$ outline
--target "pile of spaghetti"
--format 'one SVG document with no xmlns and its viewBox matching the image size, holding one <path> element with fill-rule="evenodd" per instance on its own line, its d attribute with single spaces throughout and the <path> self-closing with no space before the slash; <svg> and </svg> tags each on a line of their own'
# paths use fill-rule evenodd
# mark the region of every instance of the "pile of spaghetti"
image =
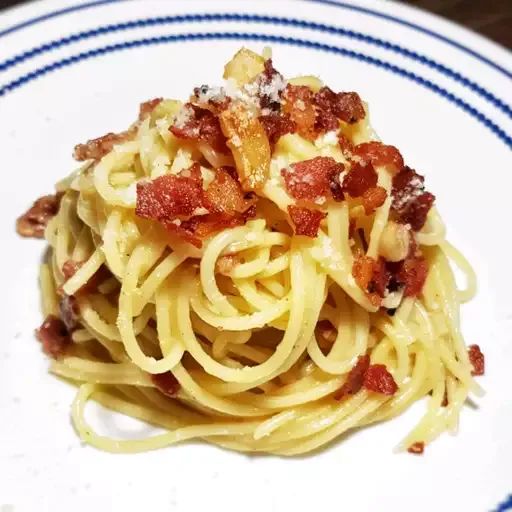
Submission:
<svg viewBox="0 0 512 512">
<path fill-rule="evenodd" d="M 472 375 L 483 375 L 484 357 L 477 345 L 466 348 L 460 330 L 459 305 L 474 296 L 476 279 L 470 265 L 445 239 L 445 230 L 421 175 L 406 165 L 398 149 L 380 142 L 370 125 L 367 106 L 355 92 L 334 92 L 312 75 L 286 80 L 272 65 L 269 49 L 259 55 L 242 48 L 224 68 L 224 87 L 197 86 L 187 103 L 158 99 L 142 103 L 138 120 L 124 133 L 111 133 L 75 147 L 74 157 L 84 165 L 56 185 L 56 195 L 40 198 L 18 222 L 18 232 L 25 236 L 45 236 L 52 249 L 40 272 L 45 321 L 36 333 L 52 360 L 51 372 L 80 386 L 72 411 L 73 422 L 82 440 L 106 451 L 135 452 L 162 447 L 196 437 L 233 450 L 293 455 L 317 449 L 352 429 L 394 417 L 425 396 L 427 412 L 398 447 L 418 454 L 444 430 L 457 430 L 459 413 L 469 393 L 482 394 Z M 168 430 L 147 439 L 114 440 L 95 433 L 84 417 L 85 405 L 89 397 L 111 409 Z M 455 264 L 466 276 L 467 287 L 458 290 L 452 269 Z"/>
</svg>

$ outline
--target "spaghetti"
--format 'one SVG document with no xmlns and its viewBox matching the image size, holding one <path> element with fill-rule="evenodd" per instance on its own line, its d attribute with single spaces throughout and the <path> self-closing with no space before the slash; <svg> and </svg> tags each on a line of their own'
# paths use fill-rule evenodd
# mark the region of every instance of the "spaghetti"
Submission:
<svg viewBox="0 0 512 512">
<path fill-rule="evenodd" d="M 476 345 L 467 350 L 460 330 L 459 305 L 474 297 L 476 278 L 466 259 L 445 240 L 445 228 L 420 175 L 405 165 L 399 150 L 380 142 L 370 125 L 367 107 L 355 92 L 335 93 L 314 76 L 286 80 L 274 69 L 268 49 L 261 56 L 242 48 L 225 67 L 223 87 L 198 86 L 187 103 L 157 99 L 141 104 L 139 119 L 124 133 L 107 135 L 76 146 L 74 156 L 85 164 L 56 185 L 57 195 L 40 198 L 18 222 L 18 231 L 25 236 L 45 236 L 52 251 L 40 274 L 45 323 L 36 332 L 46 352 L 53 357 L 51 372 L 80 386 L 72 410 L 73 423 L 82 440 L 110 452 L 138 452 L 162 447 L 197 437 L 232 450 L 294 455 L 316 450 L 351 429 L 393 418 L 423 397 L 428 397 L 426 414 L 398 446 L 417 454 L 445 430 L 456 431 L 461 409 L 469 393 L 483 394 L 473 375 L 483 374 L 484 357 Z M 164 434 L 137 440 L 114 440 L 95 433 L 84 417 L 89 397 L 111 409 L 169 430 Z M 467 288 L 458 289 L 451 266 L 456 266 L 466 276 Z"/>
</svg>

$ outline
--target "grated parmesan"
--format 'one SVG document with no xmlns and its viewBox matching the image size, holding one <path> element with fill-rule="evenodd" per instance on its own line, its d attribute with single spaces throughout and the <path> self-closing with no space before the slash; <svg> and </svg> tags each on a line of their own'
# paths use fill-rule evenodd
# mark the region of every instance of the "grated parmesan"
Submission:
<svg viewBox="0 0 512 512">
<path fill-rule="evenodd" d="M 314 143 L 317 148 L 323 148 L 331 146 L 338 146 L 338 135 L 337 131 L 332 130 L 317 138 Z"/>
<path fill-rule="evenodd" d="M 262 74 L 254 81 L 239 88 L 235 79 L 231 77 L 226 80 L 223 87 L 212 87 L 205 85 L 198 88 L 198 92 L 196 96 L 199 104 L 206 107 L 211 101 L 221 103 L 228 99 L 237 102 L 243 103 L 248 109 L 248 114 L 251 115 L 253 111 L 260 111 L 260 96 L 266 96 L 273 102 L 281 102 L 280 96 L 287 84 L 286 80 L 280 75 L 276 74 L 269 83 L 262 82 L 264 78 Z M 192 113 L 190 109 L 182 109 L 176 118 L 175 127 L 182 128 L 189 120 Z M 271 109 L 266 108 L 261 112 L 264 116 L 272 113 Z"/>
<path fill-rule="evenodd" d="M 187 123 L 193 119 L 194 111 L 189 105 L 184 105 L 177 114 L 174 121 L 174 126 L 179 129 L 183 129 Z"/>
<path fill-rule="evenodd" d="M 236 135 L 234 135 L 230 140 L 231 143 L 236 147 L 241 147 L 242 145 L 242 143 L 240 137 Z"/>
<path fill-rule="evenodd" d="M 197 96 L 198 102 L 204 106 L 209 104 L 210 101 L 217 102 L 221 103 L 226 100 L 226 96 L 225 91 L 222 87 L 211 87 L 207 85 L 204 85 L 199 88 L 199 93 Z"/>
<path fill-rule="evenodd" d="M 294 104 L 294 106 L 298 109 L 302 111 L 304 111 L 306 107 L 304 101 L 300 99 L 297 99 Z"/>
<path fill-rule="evenodd" d="M 404 207 L 410 202 L 414 200 L 424 193 L 424 185 L 422 181 L 416 176 L 410 181 L 410 186 L 413 189 L 407 192 L 409 193 L 403 195 L 395 196 L 396 206 L 397 209 L 400 209 Z"/>
<path fill-rule="evenodd" d="M 193 216 L 199 216 L 206 215 L 209 213 L 207 209 L 203 207 L 197 207 L 192 213 Z"/>
<path fill-rule="evenodd" d="M 266 84 L 261 84 L 259 90 L 260 94 L 267 96 L 274 102 L 281 102 L 280 93 L 285 89 L 287 85 L 287 81 L 279 74 L 275 74 L 272 79 L 270 83 Z"/>
</svg>

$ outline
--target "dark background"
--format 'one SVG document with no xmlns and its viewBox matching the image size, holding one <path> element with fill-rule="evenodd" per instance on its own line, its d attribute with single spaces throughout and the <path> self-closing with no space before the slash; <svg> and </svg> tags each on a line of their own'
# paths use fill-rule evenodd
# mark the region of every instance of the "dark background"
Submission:
<svg viewBox="0 0 512 512">
<path fill-rule="evenodd" d="M 507 48 L 512 49 L 512 0 L 404 0 L 403 2 L 432 12 L 459 23 L 499 43 Z M 24 3 L 24 0 L 0 0 L 0 9 L 18 4 Z"/>
</svg>

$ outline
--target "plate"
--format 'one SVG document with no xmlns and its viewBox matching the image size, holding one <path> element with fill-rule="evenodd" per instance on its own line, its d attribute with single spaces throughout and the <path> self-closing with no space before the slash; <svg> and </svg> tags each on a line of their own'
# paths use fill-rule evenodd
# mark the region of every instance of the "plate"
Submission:
<svg viewBox="0 0 512 512">
<path fill-rule="evenodd" d="M 349 4 L 332 0 L 227 1 L 41 1 L 0 14 L 0 123 L 2 190 L 0 225 L 3 247 L 0 260 L 4 272 L 1 304 L 3 333 L 0 344 L 0 510 L 129 510 L 159 508 L 182 511 L 208 509 L 228 511 L 297 510 L 462 510 L 466 512 L 501 511 L 512 507 L 506 498 L 512 489 L 512 401 L 507 380 L 512 362 L 512 274 L 509 269 L 512 168 L 512 56 L 505 49 L 442 19 L 399 4 L 369 0 Z M 197 442 L 139 455 L 111 455 L 82 445 L 71 427 L 69 416 L 75 389 L 47 374 L 47 363 L 32 333 L 41 320 L 37 275 L 45 244 L 18 238 L 13 228 L 16 217 L 74 167 L 70 151 L 76 143 L 109 131 L 121 130 L 130 123 L 140 102 L 153 97 L 185 98 L 194 85 L 220 82 L 222 66 L 241 45 L 257 50 L 272 45 L 276 66 L 286 76 L 315 73 L 337 90 L 356 90 L 369 103 L 373 125 L 383 140 L 399 147 L 410 165 L 426 176 L 448 228 L 449 238 L 467 255 L 479 275 L 478 298 L 462 308 L 462 326 L 468 344 L 479 343 L 487 357 L 487 375 L 480 381 L 487 391 L 486 397 L 464 408 L 457 438 L 445 434 L 421 457 L 393 454 L 393 447 L 422 414 L 424 404 L 417 404 L 396 420 L 352 434 L 318 455 L 292 459 L 234 454 Z M 103 432 L 116 436 L 144 436 L 153 432 L 148 426 L 90 407 Z"/>
</svg>

